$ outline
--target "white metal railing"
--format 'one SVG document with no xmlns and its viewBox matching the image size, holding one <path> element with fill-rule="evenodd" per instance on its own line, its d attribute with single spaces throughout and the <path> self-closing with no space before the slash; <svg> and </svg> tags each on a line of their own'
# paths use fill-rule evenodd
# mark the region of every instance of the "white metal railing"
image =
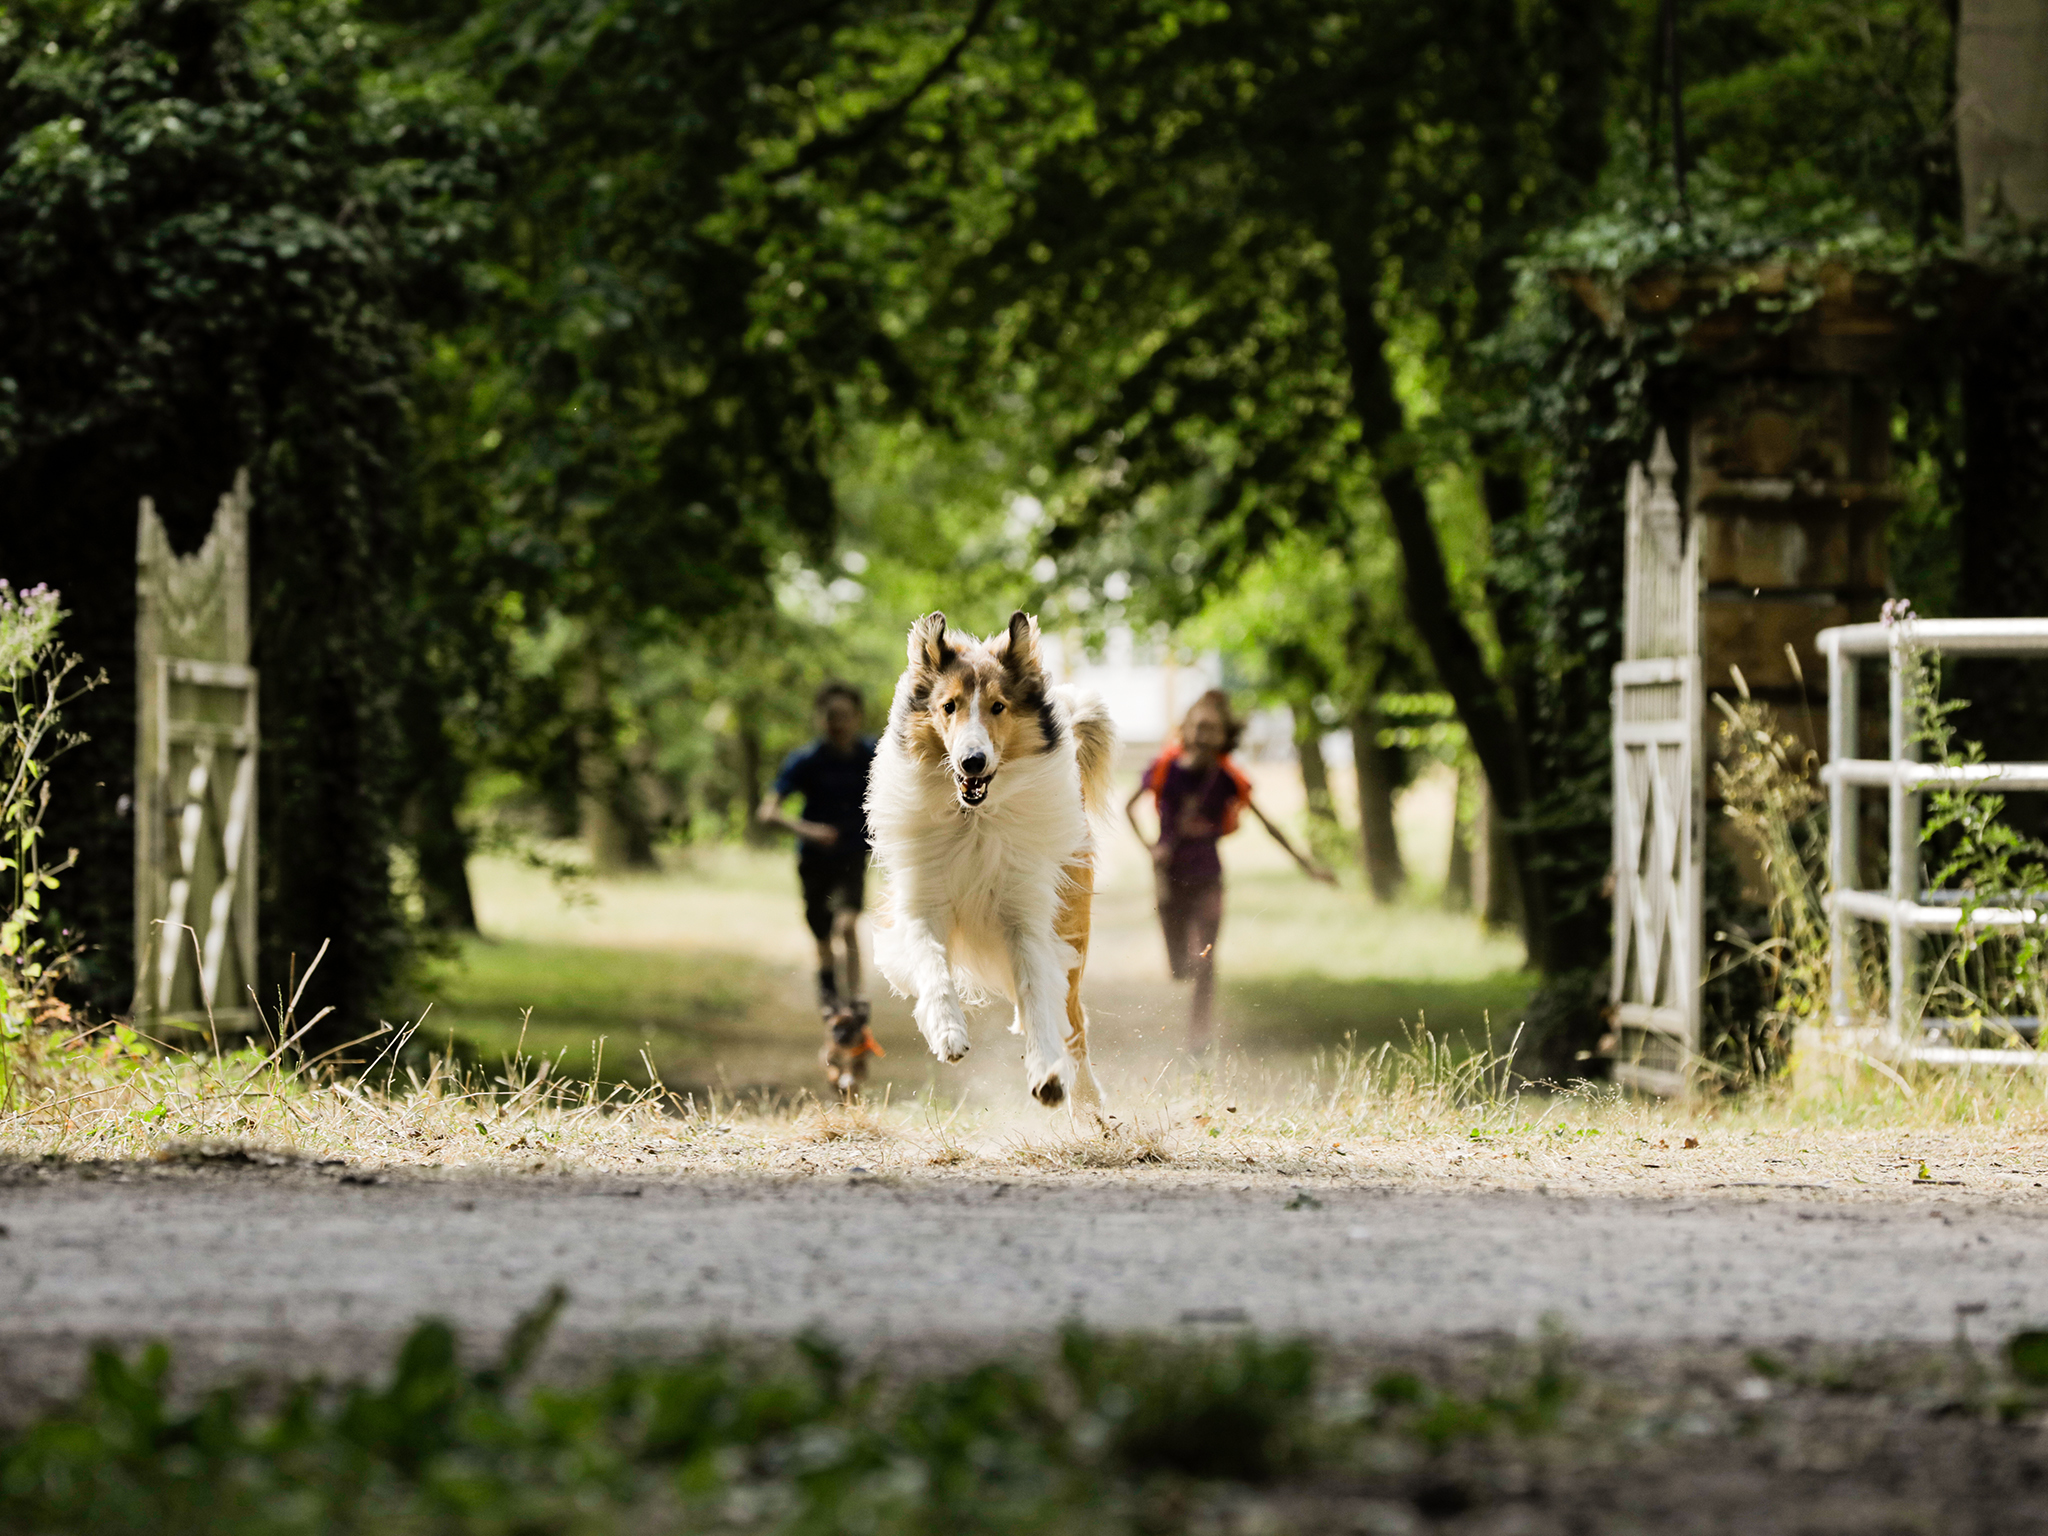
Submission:
<svg viewBox="0 0 2048 1536">
<path fill-rule="evenodd" d="M 1990 763 L 1942 767 L 1915 762 L 1909 672 L 1914 654 L 2048 656 L 2048 619 L 1959 619 L 1845 626 L 1822 630 L 1816 640 L 1828 663 L 1828 763 L 1821 774 L 1830 796 L 1831 1014 L 1837 1027 L 1864 1025 L 1853 996 L 1853 922 L 1885 926 L 1889 935 L 1885 1047 L 1896 1056 L 1937 1065 L 2007 1064 L 2048 1066 L 2048 1052 L 2027 1048 L 1974 1048 L 1937 1044 L 1944 1024 L 1968 1021 L 1919 1018 L 1921 1039 L 1908 1040 L 1919 934 L 1960 931 L 1966 919 L 1962 893 L 1919 889 L 1920 794 L 1945 784 L 1994 785 L 2001 790 L 2048 791 L 2048 763 Z M 1855 758 L 1860 722 L 1858 661 L 1881 657 L 1887 660 L 1887 755 L 1883 760 Z M 1864 890 L 1860 887 L 1860 791 L 1882 789 L 1887 796 L 1889 872 L 1887 891 Z M 1967 910 L 1970 928 L 2025 928 L 2044 920 L 2034 910 L 1986 905 Z"/>
</svg>

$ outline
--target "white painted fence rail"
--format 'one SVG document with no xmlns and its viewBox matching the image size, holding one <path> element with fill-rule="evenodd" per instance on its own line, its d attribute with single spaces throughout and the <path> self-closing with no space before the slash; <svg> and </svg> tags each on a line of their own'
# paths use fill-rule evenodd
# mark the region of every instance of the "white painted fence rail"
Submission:
<svg viewBox="0 0 2048 1536">
<path fill-rule="evenodd" d="M 1877 1043 L 1887 1055 L 1934 1065 L 2048 1065 L 2048 1053 L 2025 1047 L 1977 1048 L 1939 1044 L 1947 1025 L 1972 1022 L 1917 1015 L 1914 986 L 1920 933 L 1955 933 L 1964 928 L 2019 929 L 2037 925 L 2045 914 L 2026 908 L 1983 906 L 1965 909 L 1963 892 L 1921 890 L 1920 795 L 1927 789 L 1956 783 L 2019 791 L 2048 791 L 2048 763 L 1990 763 L 1942 767 L 1915 762 L 1910 671 L 1916 654 L 2048 657 L 2048 618 L 1922 620 L 1825 628 L 1816 638 L 1829 670 L 1828 722 L 1829 760 L 1821 775 L 1830 797 L 1831 1014 L 1836 1027 L 1868 1032 L 1871 1022 L 1859 1009 L 1854 988 L 1856 923 L 1880 924 L 1888 933 L 1887 997 Z M 1869 788 L 1886 792 L 1890 876 L 1885 891 L 1860 889 L 1860 792 Z M 1861 724 L 1858 662 L 1879 657 L 1887 662 L 1887 758 L 1857 758 Z"/>
</svg>

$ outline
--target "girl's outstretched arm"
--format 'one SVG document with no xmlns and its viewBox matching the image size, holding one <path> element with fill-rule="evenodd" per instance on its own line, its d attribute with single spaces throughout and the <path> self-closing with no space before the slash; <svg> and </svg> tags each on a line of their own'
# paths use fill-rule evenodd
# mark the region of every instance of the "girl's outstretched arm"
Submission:
<svg viewBox="0 0 2048 1536">
<path fill-rule="evenodd" d="M 1135 807 L 1149 790 L 1142 778 L 1126 805 L 1126 817 L 1139 839 L 1148 849 L 1152 847 L 1152 841 L 1147 835 L 1135 816 Z"/>
<path fill-rule="evenodd" d="M 1312 858 L 1299 851 L 1281 829 L 1269 819 L 1248 795 L 1245 804 L 1280 845 L 1310 877 L 1327 884 L 1334 885 L 1338 882 L 1333 873 Z"/>
</svg>

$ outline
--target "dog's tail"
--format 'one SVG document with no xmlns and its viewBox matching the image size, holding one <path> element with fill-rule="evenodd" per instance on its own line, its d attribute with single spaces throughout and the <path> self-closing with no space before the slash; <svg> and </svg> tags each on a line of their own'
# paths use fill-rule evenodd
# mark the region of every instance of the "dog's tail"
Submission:
<svg viewBox="0 0 2048 1536">
<path fill-rule="evenodd" d="M 1092 692 L 1071 686 L 1061 686 L 1056 692 L 1076 741 L 1083 805 L 1091 816 L 1107 814 L 1110 809 L 1111 775 L 1116 745 L 1115 729 L 1106 707 L 1100 697 Z"/>
</svg>

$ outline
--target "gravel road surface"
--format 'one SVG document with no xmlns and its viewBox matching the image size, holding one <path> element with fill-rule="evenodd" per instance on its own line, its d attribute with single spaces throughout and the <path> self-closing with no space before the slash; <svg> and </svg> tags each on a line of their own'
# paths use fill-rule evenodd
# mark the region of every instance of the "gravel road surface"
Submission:
<svg viewBox="0 0 2048 1536">
<path fill-rule="evenodd" d="M 555 1281 L 570 1289 L 564 1332 L 594 1341 L 786 1335 L 816 1324 L 848 1342 L 997 1341 L 1046 1332 L 1068 1318 L 1111 1329 L 1238 1324 L 1362 1342 L 1531 1331 L 1549 1317 L 1588 1342 L 1935 1342 L 1953 1337 L 1960 1318 L 1985 1341 L 2048 1319 L 2048 1205 L 1925 1197 L 1863 1202 L 1785 1189 L 1686 1201 L 1322 1188 L 1303 1198 L 1284 1187 L 1178 1187 L 1124 1178 L 1048 1184 L 844 1179 L 629 1184 L 592 1177 L 470 1178 L 345 1175 L 341 1170 L 139 1168 L 47 1173 L 24 1168 L 0 1182 L 0 1366 L 76 1357 L 82 1340 L 172 1337 L 206 1355 L 251 1361 L 348 1355 L 428 1314 L 480 1331 L 499 1329 Z"/>
</svg>

